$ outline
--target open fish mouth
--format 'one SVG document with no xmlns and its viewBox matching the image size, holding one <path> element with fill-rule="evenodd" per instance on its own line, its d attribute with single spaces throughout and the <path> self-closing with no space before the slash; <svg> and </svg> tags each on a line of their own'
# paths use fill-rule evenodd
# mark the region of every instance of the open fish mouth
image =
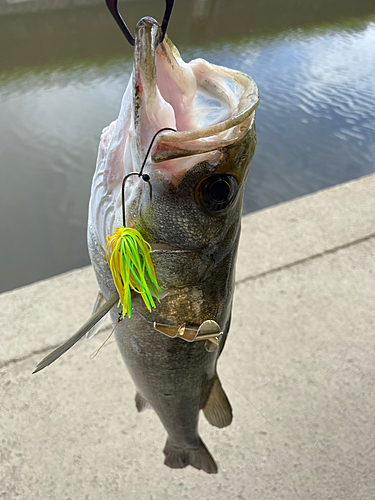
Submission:
<svg viewBox="0 0 375 500">
<path fill-rule="evenodd" d="M 160 134 L 153 149 L 151 160 L 156 163 L 176 158 L 212 151 L 239 140 L 246 132 L 251 124 L 254 112 L 259 102 L 257 86 L 251 78 L 240 72 L 211 64 L 202 59 L 197 59 L 185 64 L 178 50 L 166 35 L 162 43 L 158 44 L 160 37 L 160 27 L 154 19 L 147 17 L 139 21 L 136 28 L 133 82 L 134 88 L 135 118 L 134 128 L 141 140 L 141 146 L 147 147 L 153 135 L 162 128 L 169 127 L 177 131 Z"/>
</svg>

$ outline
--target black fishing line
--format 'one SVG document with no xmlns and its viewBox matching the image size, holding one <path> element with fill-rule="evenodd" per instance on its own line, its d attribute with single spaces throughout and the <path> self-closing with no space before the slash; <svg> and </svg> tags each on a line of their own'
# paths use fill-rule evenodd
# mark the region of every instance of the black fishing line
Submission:
<svg viewBox="0 0 375 500">
<path fill-rule="evenodd" d="M 176 132 L 178 131 L 172 128 L 167 127 L 159 130 L 155 133 L 150 143 L 140 170 L 139 172 L 131 172 L 125 176 L 122 182 L 122 209 L 123 223 L 123 227 L 126 227 L 125 199 L 125 184 L 127 179 L 131 176 L 136 175 L 141 178 L 148 183 L 150 190 L 150 199 L 152 199 L 152 185 L 150 181 L 150 176 L 147 174 L 143 174 L 143 172 L 147 159 L 149 155 L 154 142 L 158 134 L 165 131 L 171 131 Z"/>
</svg>

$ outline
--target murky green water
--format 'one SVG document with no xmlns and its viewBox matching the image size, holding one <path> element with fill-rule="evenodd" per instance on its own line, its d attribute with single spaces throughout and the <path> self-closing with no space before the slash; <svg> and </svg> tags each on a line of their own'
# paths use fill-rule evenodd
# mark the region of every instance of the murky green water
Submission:
<svg viewBox="0 0 375 500">
<path fill-rule="evenodd" d="M 116 118 L 120 103 L 132 66 L 132 49 L 123 38 L 104 5 L 93 0 L 92 5 L 58 8 L 75 2 L 32 0 L 20 3 L 0 0 L 0 235 L 0 292 L 87 264 L 86 235 L 87 206 L 100 133 L 103 127 Z M 243 71 L 254 78 L 260 89 L 261 101 L 257 114 L 258 145 L 246 190 L 244 208 L 246 213 L 375 171 L 375 5 L 373 1 L 321 1 L 231 0 L 177 0 L 168 32 L 186 60 L 198 57 Z M 165 4 L 160 0 L 140 1 L 120 3 L 120 10 L 131 28 L 143 14 L 160 18 Z"/>
</svg>

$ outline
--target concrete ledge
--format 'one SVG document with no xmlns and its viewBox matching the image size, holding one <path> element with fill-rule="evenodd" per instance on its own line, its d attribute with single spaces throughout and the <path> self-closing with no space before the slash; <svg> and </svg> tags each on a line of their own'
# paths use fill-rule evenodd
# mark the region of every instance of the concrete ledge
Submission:
<svg viewBox="0 0 375 500">
<path fill-rule="evenodd" d="M 244 217 L 237 270 L 237 280 L 240 281 L 311 257 L 357 241 L 375 235 L 375 175 L 371 175 L 302 197 L 264 210 L 259 211 Z"/>
<path fill-rule="evenodd" d="M 244 217 L 231 333 L 219 364 L 219 375 L 234 409 L 234 420 L 231 426 L 223 430 L 212 428 L 201 416 L 200 433 L 219 466 L 219 474 L 213 477 L 192 469 L 170 470 L 163 465 L 164 430 L 153 412 L 137 415 L 134 404 L 134 389 L 115 345 L 110 342 L 93 361 L 89 355 L 102 344 L 104 334 L 80 343 L 57 362 L 38 374 L 31 377 L 31 371 L 48 350 L 71 335 L 90 314 L 97 288 L 91 268 L 85 268 L 0 295 L 1 361 L 1 399 L 0 500 L 154 499 L 182 498 L 267 500 L 271 499 L 368 500 L 375 498 L 375 400 L 375 352 L 374 199 L 375 175 L 364 178 Z"/>
</svg>

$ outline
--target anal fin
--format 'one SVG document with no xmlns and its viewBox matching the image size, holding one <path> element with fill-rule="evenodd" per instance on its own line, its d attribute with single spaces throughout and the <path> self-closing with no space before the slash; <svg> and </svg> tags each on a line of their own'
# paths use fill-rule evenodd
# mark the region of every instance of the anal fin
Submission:
<svg viewBox="0 0 375 500">
<path fill-rule="evenodd" d="M 210 391 L 209 396 L 203 408 L 204 415 L 210 424 L 216 427 L 221 428 L 225 427 L 231 424 L 233 416 L 231 405 L 222 387 L 217 374 L 215 374 Z"/>
<path fill-rule="evenodd" d="M 135 397 L 135 401 L 136 407 L 138 412 L 142 412 L 146 410 L 147 409 L 151 409 L 151 407 L 145 398 L 142 397 L 137 391 Z"/>
</svg>

